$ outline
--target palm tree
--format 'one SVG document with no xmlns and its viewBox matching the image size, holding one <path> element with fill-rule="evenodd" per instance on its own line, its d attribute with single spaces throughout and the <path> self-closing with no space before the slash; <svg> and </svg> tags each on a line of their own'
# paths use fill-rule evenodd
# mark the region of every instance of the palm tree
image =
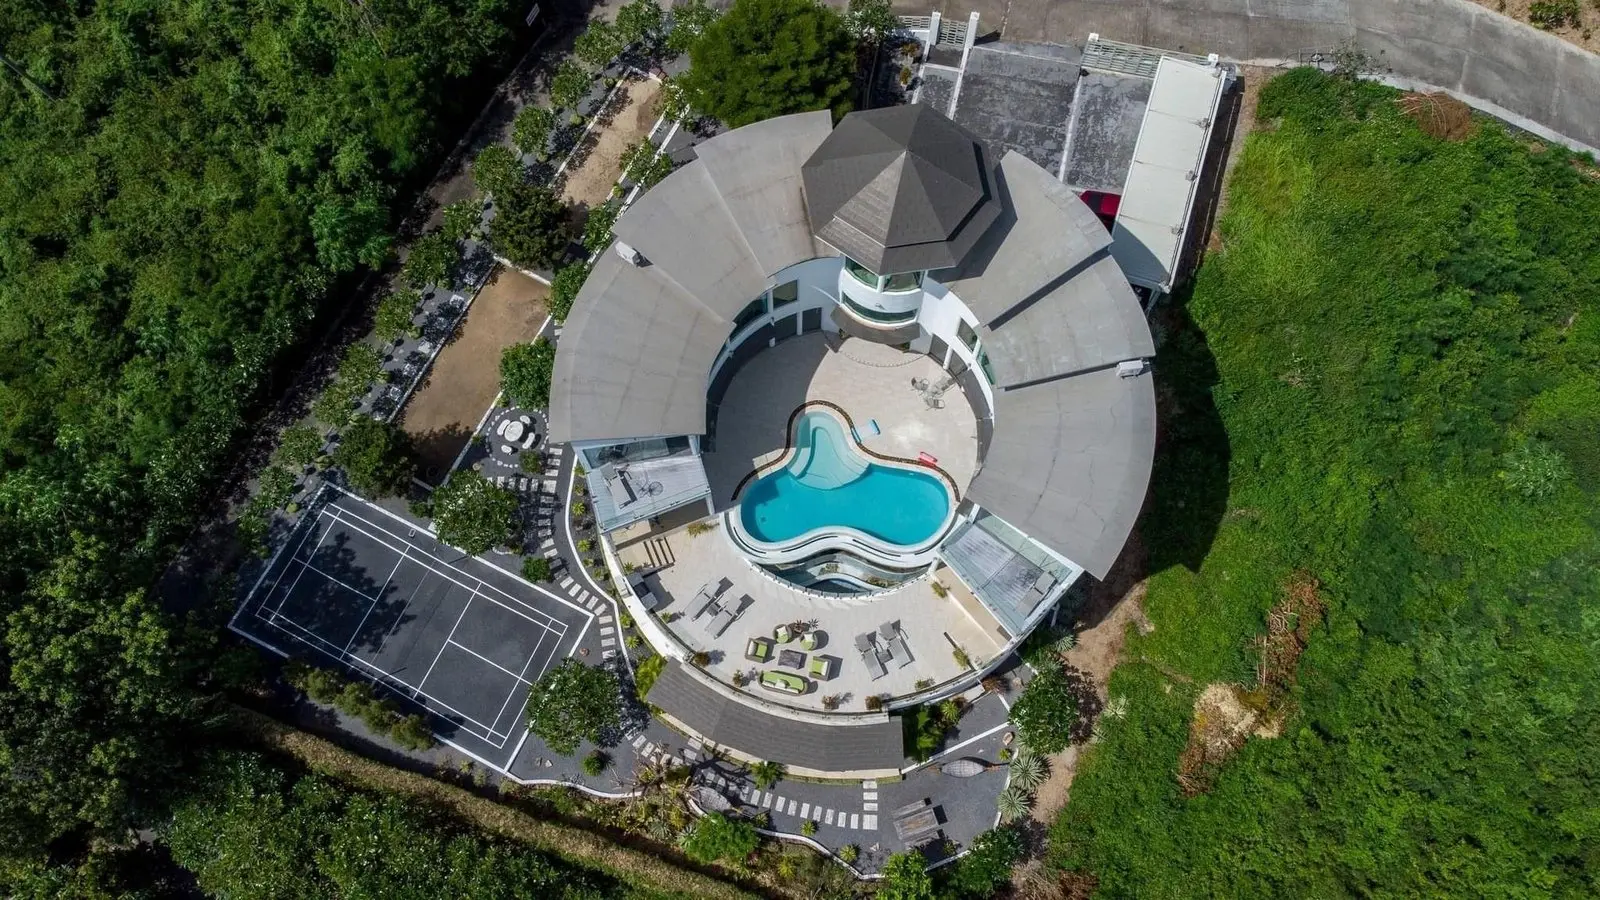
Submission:
<svg viewBox="0 0 1600 900">
<path fill-rule="evenodd" d="M 786 774 L 785 767 L 780 763 L 772 761 L 762 761 L 750 766 L 750 773 L 757 786 L 764 790 L 770 788 Z"/>
<path fill-rule="evenodd" d="M 1010 822 L 1023 817 L 1029 812 L 1033 801 L 1032 794 L 1013 784 L 1006 787 L 997 798 L 997 806 L 1003 822 Z"/>
<path fill-rule="evenodd" d="M 1035 791 L 1049 773 L 1044 759 L 1031 751 L 1024 749 L 1018 752 L 1009 765 L 1011 785 L 1028 792 Z"/>
</svg>

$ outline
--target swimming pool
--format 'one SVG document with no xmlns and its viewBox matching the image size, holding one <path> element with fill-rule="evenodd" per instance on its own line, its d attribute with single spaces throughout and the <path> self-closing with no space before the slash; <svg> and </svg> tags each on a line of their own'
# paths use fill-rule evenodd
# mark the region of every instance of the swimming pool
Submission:
<svg viewBox="0 0 1600 900">
<path fill-rule="evenodd" d="M 891 552 L 925 544 L 942 532 L 952 508 L 950 492 L 940 477 L 918 467 L 876 463 L 859 450 L 840 420 L 826 411 L 810 410 L 797 419 L 790 458 L 785 465 L 750 484 L 742 498 L 738 519 L 750 538 L 769 545 L 790 544 L 803 537 L 833 532 L 842 536 L 865 535 Z"/>
</svg>

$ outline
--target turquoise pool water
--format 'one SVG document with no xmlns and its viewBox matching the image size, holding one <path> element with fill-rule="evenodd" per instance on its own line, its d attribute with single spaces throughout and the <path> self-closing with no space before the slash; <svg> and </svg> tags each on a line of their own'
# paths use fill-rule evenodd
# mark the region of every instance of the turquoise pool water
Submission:
<svg viewBox="0 0 1600 900">
<path fill-rule="evenodd" d="M 755 481 L 745 492 L 741 505 L 741 522 L 752 538 L 771 543 L 783 542 L 816 530 L 842 527 L 855 529 L 879 540 L 901 546 L 913 546 L 931 539 L 945 522 L 950 509 L 949 493 L 939 477 L 926 472 L 876 464 L 854 447 L 837 418 L 822 412 L 808 412 L 796 423 L 795 454 L 786 466 Z"/>
</svg>

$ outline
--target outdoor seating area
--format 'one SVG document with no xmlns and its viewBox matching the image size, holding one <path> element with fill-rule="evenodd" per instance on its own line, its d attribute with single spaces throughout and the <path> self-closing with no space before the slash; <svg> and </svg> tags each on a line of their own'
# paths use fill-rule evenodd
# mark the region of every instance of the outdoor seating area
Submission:
<svg viewBox="0 0 1600 900">
<path fill-rule="evenodd" d="M 763 637 L 750 638 L 747 644 L 745 654 L 745 659 L 759 663 L 765 663 L 773 659 L 773 643 L 770 639 Z"/>
<path fill-rule="evenodd" d="M 802 676 L 776 671 L 763 672 L 760 681 L 761 685 L 767 689 L 790 694 L 805 694 L 810 686 L 809 681 Z"/>
<path fill-rule="evenodd" d="M 885 677 L 889 671 L 887 664 L 894 661 L 896 668 L 903 668 L 915 661 L 897 621 L 880 624 L 876 631 L 861 634 L 856 637 L 855 647 L 874 680 Z"/>
<path fill-rule="evenodd" d="M 745 691 L 800 708 L 859 713 L 867 696 L 902 697 L 961 676 L 966 670 L 936 646 L 959 645 L 977 659 L 993 658 L 1001 648 L 997 626 L 979 627 L 951 592 L 941 598 L 924 579 L 875 595 L 867 602 L 838 604 L 807 596 L 755 571 L 731 542 L 715 532 L 697 537 L 671 536 L 672 565 L 653 569 L 649 579 L 662 603 L 658 610 L 678 613 L 663 623 L 689 651 L 706 652 L 711 658 L 702 671 L 728 685 L 749 685 Z M 798 692 L 787 678 L 767 678 L 768 673 L 802 679 L 806 685 Z M 844 706 L 826 706 L 825 698 L 850 697 Z M 915 629 L 901 627 L 908 622 L 917 622 Z"/>
</svg>

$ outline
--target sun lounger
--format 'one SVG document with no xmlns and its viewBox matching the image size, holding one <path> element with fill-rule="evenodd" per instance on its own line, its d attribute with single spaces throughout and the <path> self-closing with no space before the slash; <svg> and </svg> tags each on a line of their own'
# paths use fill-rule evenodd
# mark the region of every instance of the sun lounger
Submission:
<svg viewBox="0 0 1600 900">
<path fill-rule="evenodd" d="M 706 629 L 713 637 L 720 637 L 737 617 L 738 613 L 736 609 L 730 606 L 722 608 L 707 624 Z"/>
<path fill-rule="evenodd" d="M 891 657 L 897 660 L 899 667 L 904 667 L 913 661 L 902 631 L 898 628 L 898 623 L 884 623 L 879 630 L 879 634 L 884 640 Z"/>
<path fill-rule="evenodd" d="M 715 589 L 717 586 L 717 582 L 707 582 L 699 591 L 691 602 L 688 612 L 690 620 L 697 619 L 715 605 L 716 599 Z"/>
<path fill-rule="evenodd" d="M 887 672 L 885 667 L 875 648 L 869 647 L 862 655 L 862 659 L 872 677 L 873 681 L 885 676 Z"/>
</svg>

